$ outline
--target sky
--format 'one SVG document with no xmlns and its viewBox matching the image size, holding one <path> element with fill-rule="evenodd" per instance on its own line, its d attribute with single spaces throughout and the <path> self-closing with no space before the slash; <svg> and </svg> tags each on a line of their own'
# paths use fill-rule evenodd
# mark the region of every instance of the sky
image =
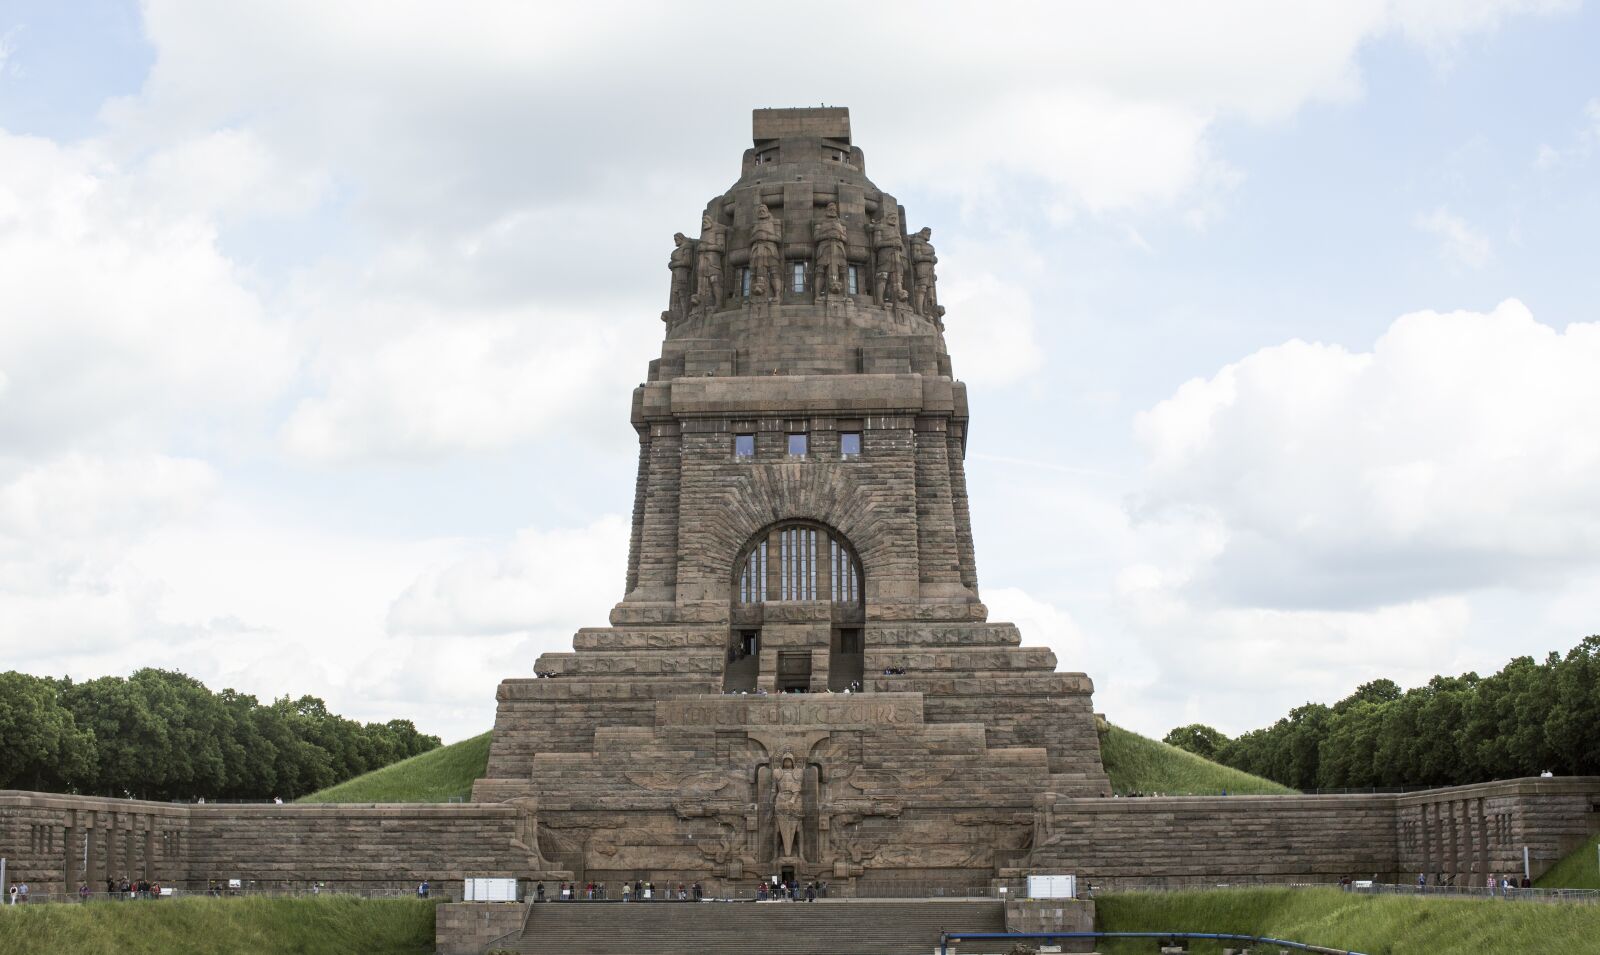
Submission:
<svg viewBox="0 0 1600 955">
<path fill-rule="evenodd" d="M 848 105 L 870 177 L 934 231 L 952 360 L 972 399 L 967 468 L 981 592 L 992 613 L 1094 680 L 1098 712 L 1152 736 L 1197 720 L 1234 735 L 1382 676 L 1406 685 L 1568 648 L 1600 628 L 1600 56 L 1600 11 L 1593 5 L 1512 0 L 1038 4 L 809 4 L 804 18 L 749 4 L 259 3 L 0 0 L 0 668 L 85 679 L 159 665 L 265 698 L 312 693 L 359 720 L 409 719 L 451 741 L 492 726 L 495 686 L 606 617 L 622 594 L 637 448 L 629 397 L 659 349 L 671 238 L 737 178 L 753 106 Z"/>
</svg>

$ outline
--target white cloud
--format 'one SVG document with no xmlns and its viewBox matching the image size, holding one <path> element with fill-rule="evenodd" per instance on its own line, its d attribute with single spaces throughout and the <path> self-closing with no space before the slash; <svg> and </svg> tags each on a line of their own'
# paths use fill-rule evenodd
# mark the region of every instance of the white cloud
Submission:
<svg viewBox="0 0 1600 955">
<path fill-rule="evenodd" d="M 190 422 L 236 418 L 271 398 L 287 379 L 292 359 L 283 332 L 269 320 L 256 296 L 245 287 L 238 270 L 217 248 L 213 227 L 205 220 L 151 202 L 138 178 L 119 172 L 90 147 L 64 148 L 42 139 L 0 134 L 0 263 L 0 373 L 7 385 L 0 395 L 0 443 L 12 452 L 69 446 L 80 440 L 133 439 L 135 446 Z"/>
<path fill-rule="evenodd" d="M 1193 381 L 1136 420 L 1137 433 L 1153 459 L 1141 513 L 1157 517 L 1202 515 L 1225 541 L 1204 579 L 1252 601 L 1338 605 L 1359 602 L 1395 602 L 1494 585 L 1526 585 L 1600 558 L 1600 430 L 1592 426 L 1600 398 L 1600 324 L 1573 324 L 1561 332 L 1536 322 L 1523 304 L 1510 299 L 1489 313 L 1415 313 L 1399 317 L 1368 354 L 1300 342 L 1264 349 L 1204 380 Z"/>
<path fill-rule="evenodd" d="M 568 640 L 577 627 L 604 622 L 607 609 L 619 599 L 629 531 L 626 520 L 610 515 L 586 527 L 551 531 L 524 529 L 504 547 L 485 548 L 417 577 L 395 601 L 388 613 L 387 628 L 390 633 L 426 636 L 456 635 L 487 636 L 540 632 Z"/>
<path fill-rule="evenodd" d="M 1488 264 L 1493 255 L 1491 242 L 1486 235 L 1459 216 L 1453 214 L 1442 206 L 1430 213 L 1417 216 L 1414 223 L 1417 228 L 1440 239 L 1439 255 L 1445 261 L 1470 269 L 1479 269 Z"/>
<path fill-rule="evenodd" d="M 581 315 L 542 316 L 526 311 L 479 318 L 437 315 L 411 325 L 400 320 L 367 351 L 335 346 L 320 364 L 324 390 L 302 399 L 284 426 L 284 439 L 292 453 L 316 460 L 435 457 L 453 453 L 501 449 L 553 431 L 582 426 L 598 408 L 618 405 L 604 399 L 626 394 L 642 373 L 616 360 L 616 337 L 608 328 L 591 326 Z M 374 314 L 402 318 L 405 306 L 371 307 Z"/>
</svg>

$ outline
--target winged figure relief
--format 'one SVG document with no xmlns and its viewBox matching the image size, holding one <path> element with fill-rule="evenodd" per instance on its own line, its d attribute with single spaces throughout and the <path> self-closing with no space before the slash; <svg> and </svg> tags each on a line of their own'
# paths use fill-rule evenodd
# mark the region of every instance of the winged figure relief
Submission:
<svg viewBox="0 0 1600 955">
<path fill-rule="evenodd" d="M 944 766 L 924 769 L 888 770 L 876 770 L 857 768 L 846 777 L 845 781 L 852 787 L 863 792 L 892 792 L 932 788 L 943 783 L 956 773 L 958 766 Z"/>
<path fill-rule="evenodd" d="M 721 791 L 734 781 L 726 770 L 714 770 L 695 773 L 678 773 L 659 771 L 630 770 L 625 772 L 626 778 L 635 785 L 651 791 L 693 796 L 708 796 Z"/>
</svg>

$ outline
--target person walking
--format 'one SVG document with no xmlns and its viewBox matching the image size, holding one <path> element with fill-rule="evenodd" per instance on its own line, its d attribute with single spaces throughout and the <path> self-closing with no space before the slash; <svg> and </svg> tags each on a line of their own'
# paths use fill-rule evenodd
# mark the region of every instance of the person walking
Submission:
<svg viewBox="0 0 1600 955">
<path fill-rule="evenodd" d="M 542 880 L 536 884 L 536 902 L 545 902 L 546 889 Z"/>
</svg>

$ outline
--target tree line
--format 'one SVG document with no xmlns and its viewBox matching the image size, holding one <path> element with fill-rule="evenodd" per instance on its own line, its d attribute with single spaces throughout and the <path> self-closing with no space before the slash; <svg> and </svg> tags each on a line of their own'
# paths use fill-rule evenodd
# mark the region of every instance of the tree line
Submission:
<svg viewBox="0 0 1600 955">
<path fill-rule="evenodd" d="M 178 672 L 146 668 L 126 678 L 110 676 L 84 682 L 10 672 L 0 673 L 0 789 L 7 788 L 153 799 L 292 799 L 441 745 L 438 737 L 420 734 L 409 719 L 363 724 L 328 712 L 323 701 L 313 696 L 283 697 L 263 705 L 254 696 L 227 689 L 215 694 L 196 679 Z"/>
<path fill-rule="evenodd" d="M 1522 655 L 1493 675 L 1434 676 L 1427 684 L 1405 691 L 1388 678 L 1369 682 L 1332 706 L 1312 702 L 1294 709 L 1269 727 L 1247 732 L 1233 739 L 1202 723 L 1172 729 L 1164 741 L 1213 760 L 1302 790 L 1389 787 L 1433 787 L 1535 775 L 1547 770 L 1560 775 L 1600 775 L 1600 636 L 1590 636 L 1563 656 L 1552 651 L 1542 663 Z"/>
</svg>

